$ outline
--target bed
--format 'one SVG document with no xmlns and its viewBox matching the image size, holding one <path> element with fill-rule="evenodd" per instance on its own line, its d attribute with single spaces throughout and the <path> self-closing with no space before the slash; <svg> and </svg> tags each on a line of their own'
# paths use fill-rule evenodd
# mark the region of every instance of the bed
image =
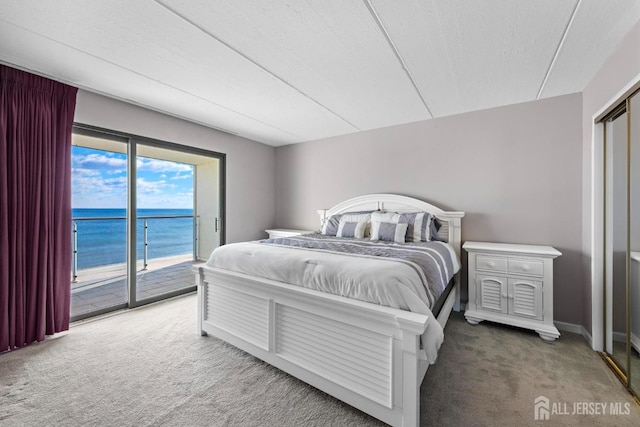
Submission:
<svg viewBox="0 0 640 427">
<path fill-rule="evenodd" d="M 325 270 L 324 258 L 331 259 L 324 249 L 307 248 L 296 251 L 298 259 L 288 253 L 295 249 L 280 246 L 281 241 L 268 241 L 237 246 L 246 254 L 229 256 L 223 269 L 219 265 L 227 249 L 212 257 L 206 265 L 194 267 L 198 292 L 197 330 L 202 335 L 210 334 L 235 346 L 335 397 L 391 425 L 398 426 L 419 426 L 420 385 L 430 364 L 435 362 L 443 328 L 452 310 L 459 310 L 460 286 L 459 271 L 452 275 L 443 295 L 438 298 L 440 307 L 436 315 L 407 296 L 389 297 L 397 307 L 388 307 L 375 302 L 349 298 L 338 294 L 323 292 L 311 286 L 311 282 L 325 282 L 309 274 L 293 274 L 291 279 L 277 276 L 278 268 L 269 274 L 264 266 L 247 263 L 252 259 L 286 259 L 290 265 L 314 263 L 310 270 Z M 398 213 L 427 212 L 441 223 L 437 235 L 447 241 L 455 259 L 460 257 L 462 212 L 448 212 L 422 201 L 404 196 L 388 194 L 372 194 L 347 200 L 330 209 L 318 211 L 321 224 L 337 215 L 355 212 L 385 211 Z M 353 257 L 344 255 L 348 262 L 341 264 L 353 270 Z M 364 257 L 356 262 L 375 262 Z M 294 245 L 305 239 L 292 238 Z"/>
</svg>

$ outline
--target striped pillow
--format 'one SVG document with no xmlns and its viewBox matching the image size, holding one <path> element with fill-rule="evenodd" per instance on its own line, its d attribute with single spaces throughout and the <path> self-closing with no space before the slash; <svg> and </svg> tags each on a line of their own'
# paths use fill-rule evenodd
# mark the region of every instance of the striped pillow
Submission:
<svg viewBox="0 0 640 427">
<path fill-rule="evenodd" d="M 443 242 L 448 243 L 448 238 L 446 237 L 441 237 L 439 231 L 442 225 L 441 221 L 433 216 L 431 223 L 430 230 L 430 235 L 431 241 L 439 241 Z"/>
<path fill-rule="evenodd" d="M 404 213 L 384 212 L 375 212 L 371 214 L 372 232 L 372 240 L 378 240 L 373 238 L 374 234 L 379 228 L 381 222 L 385 222 L 403 224 L 407 224 L 407 229 L 405 239 L 406 242 L 425 242 L 431 240 L 431 234 L 432 226 L 431 221 L 432 217 L 429 213 L 423 212 Z"/>
<path fill-rule="evenodd" d="M 338 237 L 364 238 L 366 228 L 368 224 L 368 216 L 347 215 L 343 215 L 339 223 L 338 229 L 336 235 Z"/>
<path fill-rule="evenodd" d="M 333 236 L 337 235 L 340 222 L 341 218 L 345 215 L 351 215 L 366 216 L 369 222 L 371 211 L 360 211 L 358 212 L 348 212 L 348 213 L 332 215 L 331 217 L 325 218 L 321 228 L 321 234 L 326 235 Z"/>
<path fill-rule="evenodd" d="M 399 223 L 404 223 L 408 224 L 406 238 L 406 242 L 425 242 L 431 240 L 431 221 L 432 219 L 430 214 L 425 212 L 417 212 L 413 213 L 409 213 L 399 214 Z"/>
</svg>

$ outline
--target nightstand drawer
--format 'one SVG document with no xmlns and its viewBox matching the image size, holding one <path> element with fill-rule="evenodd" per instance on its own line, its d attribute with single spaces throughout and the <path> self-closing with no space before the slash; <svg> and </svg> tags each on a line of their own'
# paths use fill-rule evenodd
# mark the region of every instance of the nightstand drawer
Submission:
<svg viewBox="0 0 640 427">
<path fill-rule="evenodd" d="M 527 259 L 509 259 L 508 264 L 508 269 L 509 273 L 519 274 L 523 274 L 537 276 L 543 276 L 543 262 L 537 260 Z"/>
<path fill-rule="evenodd" d="M 476 255 L 476 269 L 479 270 L 490 271 L 503 272 L 507 271 L 507 258 L 492 257 L 481 255 Z"/>
</svg>

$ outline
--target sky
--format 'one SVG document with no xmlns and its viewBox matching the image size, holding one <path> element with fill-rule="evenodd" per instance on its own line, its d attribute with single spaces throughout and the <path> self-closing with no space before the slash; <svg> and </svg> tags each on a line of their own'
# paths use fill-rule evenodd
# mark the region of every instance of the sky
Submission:
<svg viewBox="0 0 640 427">
<path fill-rule="evenodd" d="M 72 155 L 72 204 L 73 208 L 126 208 L 127 187 L 126 154 L 73 146 Z M 144 209 L 193 209 L 193 165 L 141 157 L 137 159 L 137 209 Z"/>
</svg>

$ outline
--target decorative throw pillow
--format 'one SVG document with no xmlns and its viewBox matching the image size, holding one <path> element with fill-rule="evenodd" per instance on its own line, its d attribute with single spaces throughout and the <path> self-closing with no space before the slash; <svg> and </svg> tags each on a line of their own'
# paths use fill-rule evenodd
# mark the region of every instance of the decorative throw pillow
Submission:
<svg viewBox="0 0 640 427">
<path fill-rule="evenodd" d="M 447 243 L 448 239 L 445 237 L 441 237 L 439 233 L 442 224 L 440 220 L 434 217 L 433 218 L 430 225 L 430 237 L 432 241 L 439 241 Z"/>
<path fill-rule="evenodd" d="M 407 213 L 399 214 L 399 223 L 404 223 L 408 224 L 406 238 L 406 242 L 425 242 L 431 240 L 430 230 L 432 217 L 429 213 L 423 212 L 415 212 L 413 213 Z"/>
<path fill-rule="evenodd" d="M 365 234 L 365 230 L 369 221 L 365 218 L 360 218 L 357 216 L 347 215 L 343 215 L 340 221 L 337 233 L 336 234 L 337 237 L 342 237 L 363 238 Z"/>
<path fill-rule="evenodd" d="M 371 240 L 379 240 L 379 231 L 381 223 L 385 222 L 392 223 L 398 223 L 400 218 L 398 214 L 393 212 L 373 212 L 371 215 Z"/>
<path fill-rule="evenodd" d="M 386 222 L 381 222 L 378 228 L 378 235 L 376 240 L 393 242 L 398 243 L 404 243 L 407 230 L 408 224 L 404 223 Z"/>
<path fill-rule="evenodd" d="M 331 235 L 335 236 L 337 234 L 337 230 L 339 225 L 339 222 L 341 215 L 334 215 L 328 218 L 325 218 L 321 228 L 321 234 L 327 235 Z"/>
<path fill-rule="evenodd" d="M 380 222 L 385 222 L 407 224 L 405 242 L 425 242 L 431 240 L 430 229 L 431 231 L 431 214 L 424 212 L 402 213 L 402 214 L 391 212 L 373 212 L 371 218 L 372 225 L 371 240 L 378 240 L 373 237 L 379 235 Z"/>
<path fill-rule="evenodd" d="M 322 235 L 336 236 L 338 232 L 338 228 L 340 223 L 341 218 L 345 215 L 349 215 L 366 216 L 369 222 L 371 211 L 360 211 L 358 212 L 351 212 L 340 214 L 333 215 L 325 219 L 320 230 Z"/>
</svg>

